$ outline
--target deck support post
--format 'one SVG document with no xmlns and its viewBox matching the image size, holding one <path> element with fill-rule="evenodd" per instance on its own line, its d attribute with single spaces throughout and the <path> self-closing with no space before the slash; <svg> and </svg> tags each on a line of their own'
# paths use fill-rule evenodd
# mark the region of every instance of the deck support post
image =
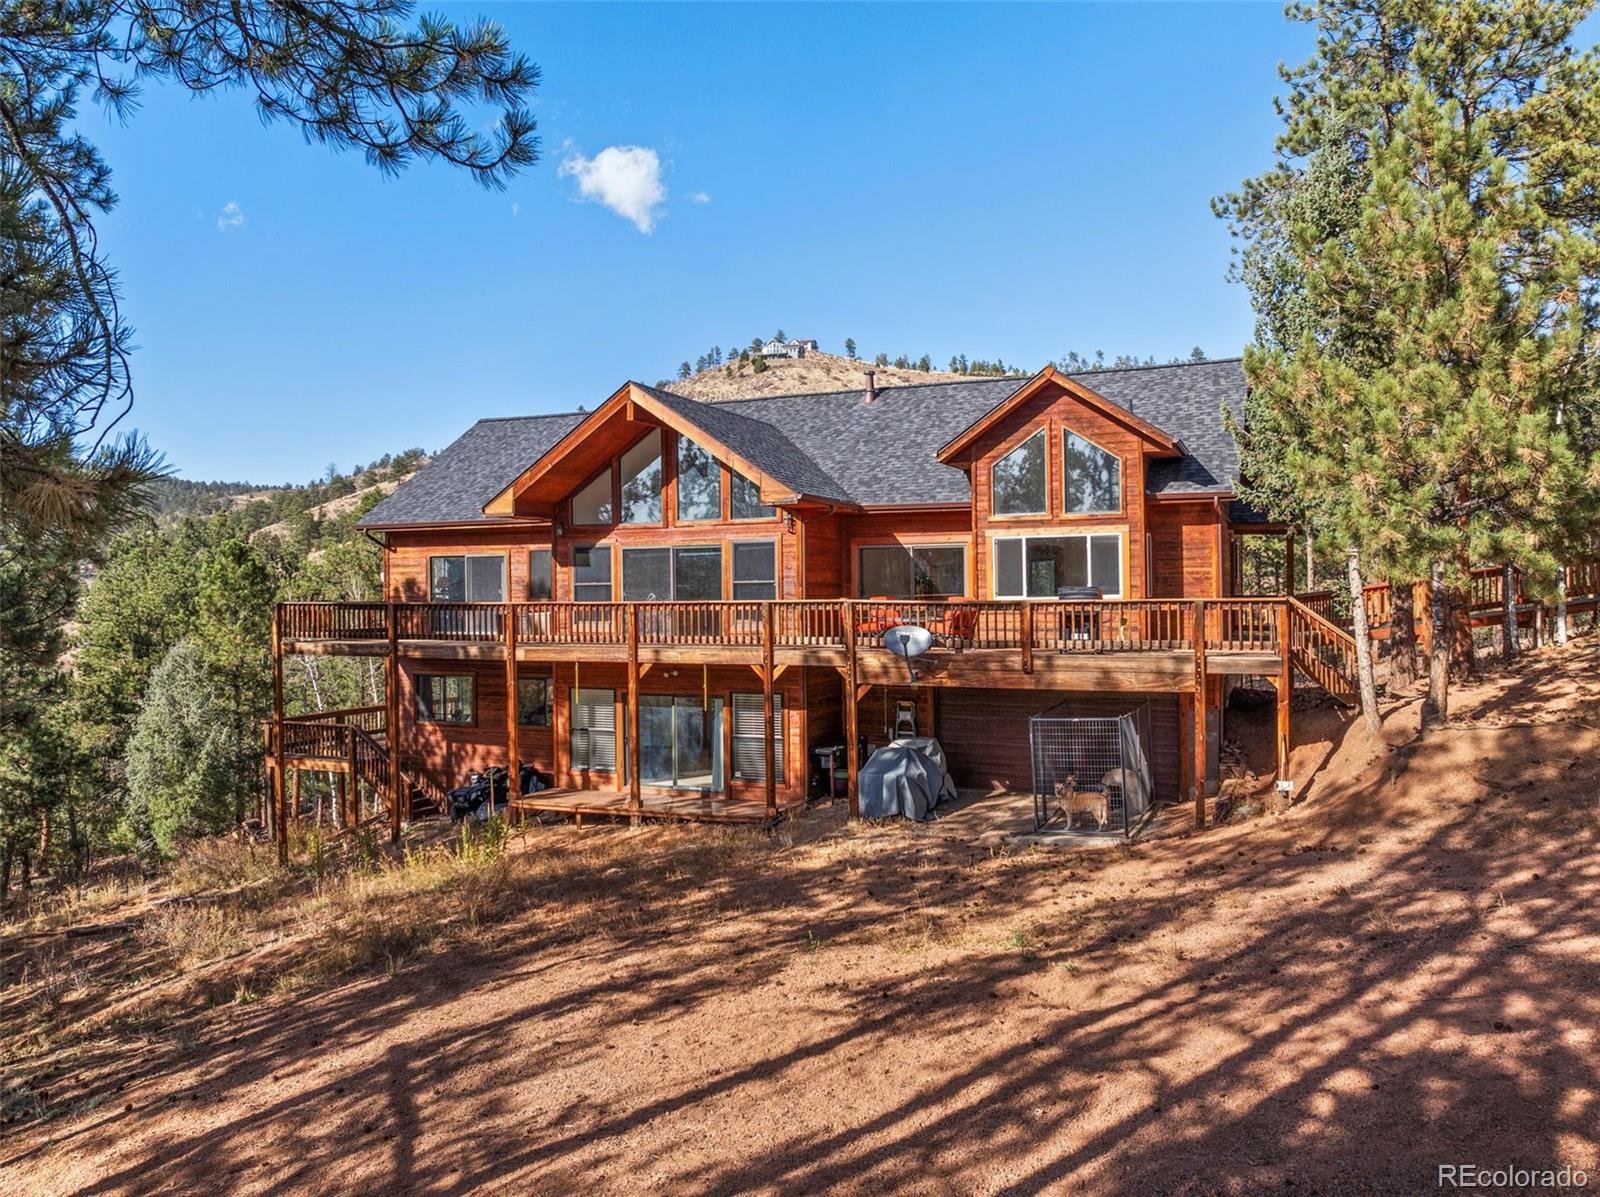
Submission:
<svg viewBox="0 0 1600 1197">
<path fill-rule="evenodd" d="M 279 865 L 286 865 L 288 858 L 287 835 L 285 816 L 285 760 L 283 714 L 284 699 L 283 692 L 284 686 L 282 656 L 282 605 L 274 604 L 271 627 L 273 706 L 273 794 L 272 798 L 273 814 L 272 821 Z"/>
<path fill-rule="evenodd" d="M 1295 578 L 1296 537 L 1295 531 L 1292 527 L 1285 534 L 1285 557 L 1284 576 L 1285 594 L 1291 596 L 1296 593 Z"/>
<path fill-rule="evenodd" d="M 1021 669 L 1024 674 L 1031 674 L 1033 670 L 1034 618 L 1034 604 L 1024 600 L 1021 612 Z"/>
<path fill-rule="evenodd" d="M 637 604 L 630 604 L 627 609 L 627 644 L 628 652 L 627 723 L 629 798 L 631 814 L 630 823 L 637 827 L 642 821 L 642 800 L 639 691 L 639 621 Z"/>
<path fill-rule="evenodd" d="M 341 814 L 345 829 L 353 832 L 359 821 L 360 793 L 356 754 L 356 736 L 353 728 L 346 728 L 347 774 L 340 793 L 342 805 Z"/>
<path fill-rule="evenodd" d="M 859 759 L 859 742 L 857 696 L 857 644 L 855 607 L 851 600 L 844 600 L 842 604 L 843 631 L 846 644 L 846 694 L 845 713 L 847 788 L 848 809 L 850 818 L 858 818 L 860 814 L 858 783 Z"/>
<path fill-rule="evenodd" d="M 1207 765 L 1208 680 L 1206 654 L 1207 622 L 1207 605 L 1205 600 L 1195 600 L 1193 615 L 1193 642 L 1195 662 L 1195 677 L 1193 707 L 1193 766 L 1192 770 L 1195 828 L 1199 829 L 1205 826 L 1205 808 Z"/>
<path fill-rule="evenodd" d="M 506 706 L 505 728 L 507 749 L 507 817 L 511 814 L 513 800 L 520 795 L 520 767 L 518 733 L 518 679 L 516 613 L 514 603 L 506 602 L 504 616 L 504 627 Z M 489 814 L 493 815 L 492 784 Z"/>
<path fill-rule="evenodd" d="M 1277 780 L 1281 787 L 1290 785 L 1291 713 L 1293 686 L 1293 667 L 1289 645 L 1285 636 L 1280 635 L 1280 664 L 1276 684 L 1277 693 L 1276 730 L 1277 760 Z"/>
<path fill-rule="evenodd" d="M 762 668 L 764 736 L 764 780 L 766 813 L 769 823 L 777 818 L 775 733 L 779 730 L 774 726 L 774 649 L 773 604 L 769 601 L 762 604 Z"/>
<path fill-rule="evenodd" d="M 388 602 L 386 608 L 387 659 L 385 677 L 386 719 L 386 747 L 389 760 L 390 842 L 399 843 L 402 815 L 401 809 L 402 791 L 400 744 L 398 618 L 397 608 L 395 602 Z"/>
</svg>

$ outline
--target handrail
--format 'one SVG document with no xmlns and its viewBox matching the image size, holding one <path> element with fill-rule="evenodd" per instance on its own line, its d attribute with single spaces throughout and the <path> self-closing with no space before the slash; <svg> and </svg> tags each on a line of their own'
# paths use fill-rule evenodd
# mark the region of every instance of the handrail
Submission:
<svg viewBox="0 0 1600 1197">
<path fill-rule="evenodd" d="M 1357 646 L 1354 636 L 1294 597 L 1287 599 L 1288 645 L 1292 662 L 1320 686 L 1334 696 L 1346 701 L 1352 700 L 1357 692 Z"/>
</svg>

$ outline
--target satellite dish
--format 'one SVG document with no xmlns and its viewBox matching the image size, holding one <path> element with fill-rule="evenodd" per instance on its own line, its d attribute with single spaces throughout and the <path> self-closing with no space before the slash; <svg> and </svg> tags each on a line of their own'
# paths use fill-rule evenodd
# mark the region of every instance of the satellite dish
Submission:
<svg viewBox="0 0 1600 1197">
<path fill-rule="evenodd" d="M 933 636 L 929 630 L 918 625 L 904 624 L 892 627 L 883 633 L 883 644 L 890 651 L 907 658 L 917 657 L 927 652 L 933 644 Z"/>
<path fill-rule="evenodd" d="M 927 629 L 917 625 L 903 624 L 887 629 L 883 635 L 883 643 L 885 648 L 906 660 L 911 682 L 917 681 L 917 675 L 912 661 L 927 652 L 933 643 L 932 633 Z"/>
</svg>

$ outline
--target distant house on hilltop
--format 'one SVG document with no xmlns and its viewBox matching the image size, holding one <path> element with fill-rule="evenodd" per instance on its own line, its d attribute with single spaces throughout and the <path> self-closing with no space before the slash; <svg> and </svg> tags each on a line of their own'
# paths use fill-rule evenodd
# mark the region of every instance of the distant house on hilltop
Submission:
<svg viewBox="0 0 1600 1197">
<path fill-rule="evenodd" d="M 760 356 L 767 358 L 779 357 L 797 359 L 805 357 L 808 352 L 818 350 L 818 343 L 813 339 L 791 339 L 785 342 L 775 339 L 765 341 L 760 350 Z"/>
</svg>

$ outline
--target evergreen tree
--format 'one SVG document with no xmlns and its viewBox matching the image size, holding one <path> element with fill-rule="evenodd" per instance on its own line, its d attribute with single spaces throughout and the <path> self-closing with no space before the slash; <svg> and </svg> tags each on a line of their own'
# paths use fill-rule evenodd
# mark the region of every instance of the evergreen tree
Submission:
<svg viewBox="0 0 1600 1197">
<path fill-rule="evenodd" d="M 680 364 L 678 371 L 678 379 L 685 380 L 691 377 L 694 372 L 689 362 L 685 361 Z"/>
<path fill-rule="evenodd" d="M 230 723 L 230 744 L 240 754 L 230 761 L 229 779 L 234 799 L 234 820 L 243 821 L 249 798 L 259 792 L 262 781 L 263 746 L 259 733 L 260 722 L 271 715 L 270 687 L 270 626 L 276 586 L 261 556 L 243 536 L 224 534 L 224 538 L 208 548 L 200 564 L 195 640 L 214 679 L 220 705 L 217 715 Z"/>
<path fill-rule="evenodd" d="M 929 355 L 925 354 L 917 361 L 916 368 L 923 372 L 931 372 L 932 367 Z"/>
<path fill-rule="evenodd" d="M 857 354 L 856 344 L 853 338 L 847 337 L 844 342 L 844 346 L 847 358 L 851 360 L 856 360 Z"/>
<path fill-rule="evenodd" d="M 1445 714 L 1452 638 L 1444 623 L 1445 585 L 1464 586 L 1467 563 L 1510 558 L 1536 580 L 1553 577 L 1557 558 L 1593 541 L 1596 525 L 1596 280 L 1600 273 L 1600 195 L 1592 185 L 1600 139 L 1600 61 L 1571 49 L 1569 38 L 1589 4 L 1529 6 L 1508 0 L 1405 4 L 1341 1 L 1294 14 L 1318 22 L 1322 37 L 1310 62 L 1284 74 L 1290 85 L 1278 166 L 1218 204 L 1245 238 L 1280 236 L 1298 276 L 1290 282 L 1310 307 L 1309 326 L 1290 347 L 1260 337 L 1245 359 L 1254 398 L 1250 433 L 1278 441 L 1272 461 L 1306 495 L 1341 542 L 1357 545 L 1368 565 L 1392 579 L 1429 577 L 1435 626 L 1425 722 Z M 1305 219 L 1284 223 L 1275 212 L 1306 156 L 1343 139 L 1361 182 L 1349 231 L 1328 240 Z"/>
</svg>

